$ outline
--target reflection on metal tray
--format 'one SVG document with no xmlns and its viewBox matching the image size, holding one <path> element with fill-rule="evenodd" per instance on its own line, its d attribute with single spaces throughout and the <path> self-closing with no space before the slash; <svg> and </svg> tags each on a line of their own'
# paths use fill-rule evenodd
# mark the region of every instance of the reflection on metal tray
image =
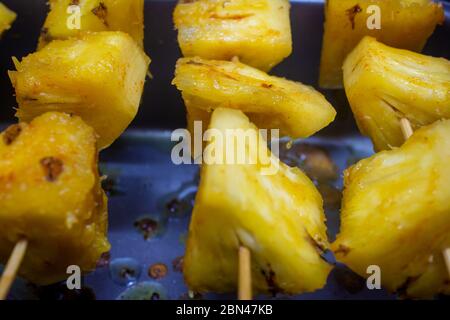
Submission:
<svg viewBox="0 0 450 320">
<path fill-rule="evenodd" d="M 234 295 L 225 296 L 212 294 L 202 297 L 189 295 L 181 273 L 184 245 L 198 178 L 198 168 L 194 166 L 174 166 L 170 159 L 170 130 L 185 126 L 185 114 L 182 100 L 177 90 L 171 84 L 176 60 L 180 55 L 172 22 L 172 12 L 176 1 L 146 1 L 145 11 L 146 21 L 145 47 L 152 59 L 151 71 L 154 78 L 147 82 L 142 105 L 138 115 L 132 126 L 123 137 L 101 154 L 101 172 L 109 177 L 103 183 L 110 196 L 110 216 L 109 236 L 112 246 L 110 256 L 104 256 L 95 272 L 84 278 L 83 291 L 70 292 L 61 285 L 39 288 L 21 280 L 17 281 L 9 298 L 16 299 L 125 299 L 234 298 Z M 327 153 L 337 167 L 337 179 L 317 185 L 325 197 L 330 238 L 334 239 L 339 227 L 339 206 L 342 171 L 357 160 L 373 154 L 370 142 L 359 135 L 343 91 L 339 90 L 323 91 L 338 111 L 338 117 L 333 124 L 311 139 L 296 142 L 291 150 L 282 152 L 282 159 L 292 165 L 303 165 L 299 155 L 310 151 Z M 272 73 L 317 87 L 317 83 L 323 26 L 323 1 L 300 0 L 294 1 L 291 12 L 294 46 L 293 55 L 276 68 Z M 40 28 L 46 13 L 45 0 L 2 0 L 20 15 L 13 27 L 0 42 L 0 100 L 2 104 L 0 115 L 0 127 L 15 121 L 13 116 L 15 103 L 13 92 L 5 70 L 12 69 L 11 56 L 21 57 L 35 50 Z M 313 293 L 294 297 L 276 296 L 282 299 L 378 299 L 395 298 L 384 291 L 368 291 L 364 281 L 346 268 L 339 266 L 331 274 L 326 288 Z M 446 23 L 438 28 L 424 51 L 428 54 L 449 58 L 450 6 L 446 5 Z"/>
</svg>

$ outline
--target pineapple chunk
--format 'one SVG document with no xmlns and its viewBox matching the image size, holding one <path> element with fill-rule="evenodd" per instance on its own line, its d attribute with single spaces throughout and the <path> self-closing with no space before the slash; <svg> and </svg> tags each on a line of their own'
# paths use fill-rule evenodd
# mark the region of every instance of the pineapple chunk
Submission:
<svg viewBox="0 0 450 320">
<path fill-rule="evenodd" d="M 0 36 L 1 36 L 3 32 L 9 29 L 10 29 L 12 23 L 13 23 L 17 16 L 14 12 L 7 8 L 4 4 L 0 2 Z"/>
<path fill-rule="evenodd" d="M 192 120 L 204 120 L 209 118 L 208 113 L 218 107 L 224 107 L 238 109 L 246 113 L 258 127 L 272 129 L 281 129 L 281 134 L 297 138 L 302 138 L 310 136 L 326 126 L 334 120 L 336 113 L 333 108 L 322 95 L 311 87 L 281 78 L 270 76 L 263 72 L 241 63 L 235 62 L 205 60 L 200 58 L 183 58 L 178 61 L 174 83 L 182 93 L 188 111 L 189 127 L 192 127 Z"/>
<path fill-rule="evenodd" d="M 109 251 L 110 247 L 106 236 L 107 230 L 107 199 L 101 187 L 97 165 L 98 154 L 95 143 L 95 132 L 79 118 L 56 112 L 51 112 L 38 117 L 29 124 L 23 123 L 12 125 L 0 135 L 0 262 L 6 262 L 14 246 L 22 237 L 26 237 L 29 243 L 26 255 L 20 269 L 20 275 L 39 285 L 46 285 L 67 279 L 66 268 L 71 265 L 78 265 L 85 272 L 95 269 L 97 261 L 101 254 Z"/>
<path fill-rule="evenodd" d="M 174 12 L 174 19 L 175 25 L 178 30 L 178 39 L 183 55 L 187 57 L 199 56 L 206 59 L 229 60 L 235 56 L 240 58 L 242 62 L 267 72 L 291 54 L 292 50 L 292 41 L 289 12 L 290 6 L 288 0 L 200 0 L 194 1 L 180 0 Z"/>
<path fill-rule="evenodd" d="M 216 149 L 217 153 L 224 155 L 226 148 L 242 138 L 248 155 L 259 153 L 253 165 L 249 160 L 244 164 L 212 164 L 212 155 L 206 152 L 201 174 L 201 180 L 192 218 L 183 269 L 186 281 L 189 287 L 196 292 L 233 292 L 237 287 L 238 249 L 242 245 L 250 249 L 252 254 L 252 275 L 254 288 L 259 292 L 282 292 L 291 294 L 316 290 L 323 287 L 331 268 L 320 256 L 322 251 L 328 248 L 325 219 L 322 207 L 322 198 L 312 182 L 297 168 L 291 168 L 279 162 L 279 171 L 273 175 L 265 175 L 261 174 L 266 165 L 260 155 L 265 153 L 272 162 L 278 160 L 268 151 L 266 141 L 260 136 L 255 139 L 246 139 L 244 135 L 251 136 L 251 132 L 258 137 L 258 130 L 240 110 L 218 108 L 213 112 L 210 128 L 223 135 L 223 145 L 214 140 L 206 147 Z M 228 130 L 236 130 L 236 136 L 226 136 Z"/>
<path fill-rule="evenodd" d="M 62 40 L 72 37 L 76 37 L 88 31 L 94 32 L 103 31 L 121 31 L 130 34 L 138 44 L 143 48 L 144 30 L 144 0 L 60 0 L 49 0 L 50 11 L 44 24 L 39 42 L 39 48 L 43 47 L 53 40 L 57 39 Z M 77 26 L 72 27 L 69 23 L 73 14 L 68 8 L 74 5 L 78 5 L 81 13 L 79 29 L 76 28 Z"/>
<path fill-rule="evenodd" d="M 121 32 L 100 32 L 83 35 L 80 39 L 60 40 L 55 40 L 40 51 L 24 58 L 21 62 L 15 61 L 17 71 L 10 71 L 9 75 L 14 86 L 19 107 L 17 115 L 21 121 L 29 121 L 39 115 L 48 111 L 59 111 L 74 114 L 82 117 L 85 122 L 93 127 L 99 136 L 99 147 L 104 148 L 110 145 L 126 129 L 137 113 L 150 60 L 136 44 L 129 35 Z"/>
<path fill-rule="evenodd" d="M 441 24 L 445 20 L 443 6 L 430 0 L 392 0 L 388 1 L 370 0 L 327 0 L 325 8 L 325 19 L 326 17 L 320 72 L 320 86 L 324 88 L 342 88 L 342 65 L 347 55 L 351 52 L 364 36 L 371 36 L 388 45 L 399 48 L 420 52 L 433 32 L 437 24 Z M 366 10 L 372 5 L 380 7 L 381 22 L 380 29 L 370 30 L 367 25 L 367 21 L 374 14 Z"/>
<path fill-rule="evenodd" d="M 376 150 L 383 150 L 401 146 L 404 141 L 400 125 L 400 118 L 407 118 L 415 129 L 432 123 L 443 118 L 450 118 L 450 61 L 440 58 L 430 57 L 404 50 L 391 48 L 367 36 L 361 42 L 348 57 L 344 65 L 344 77 L 346 93 L 359 127 L 363 134 L 370 136 L 374 144 Z"/>
<path fill-rule="evenodd" d="M 368 159 L 363 160 L 346 171 L 341 223 L 341 231 L 332 247 L 337 259 L 345 264 L 362 276 L 367 276 L 366 270 L 369 265 L 377 265 L 381 268 L 381 283 L 391 291 L 402 290 L 410 297 L 426 298 L 438 293 L 450 293 L 450 284 L 447 271 L 442 256 L 443 248 L 450 248 L 450 168 L 449 164 L 450 154 L 450 120 L 443 120 L 418 130 L 402 147 L 395 150 L 382 152 Z"/>
</svg>

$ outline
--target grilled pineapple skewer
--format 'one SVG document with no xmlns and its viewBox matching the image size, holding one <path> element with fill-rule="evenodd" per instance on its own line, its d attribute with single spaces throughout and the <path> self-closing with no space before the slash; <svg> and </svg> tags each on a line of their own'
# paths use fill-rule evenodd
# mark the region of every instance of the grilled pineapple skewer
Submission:
<svg viewBox="0 0 450 320">
<path fill-rule="evenodd" d="M 409 121 L 405 118 L 404 118 L 399 122 L 401 122 L 401 126 L 403 134 L 405 138 L 405 140 L 408 140 L 413 134 L 414 133 L 411 125 Z M 444 248 L 442 253 L 443 255 L 444 261 L 447 267 L 447 270 L 450 277 L 450 248 Z"/>
<path fill-rule="evenodd" d="M 410 121 L 414 129 L 430 124 L 440 119 L 450 119 L 450 61 L 442 58 L 431 57 L 404 50 L 389 47 L 367 36 L 361 42 L 347 58 L 344 64 L 344 79 L 346 93 L 351 107 L 361 132 L 372 139 L 375 149 L 379 151 L 401 146 L 404 141 L 399 120 L 405 118 Z"/>
<path fill-rule="evenodd" d="M 321 252 L 328 248 L 325 221 L 322 205 L 322 198 L 312 182 L 297 168 L 290 168 L 279 161 L 267 148 L 266 141 L 259 135 L 257 127 L 239 110 L 218 108 L 213 113 L 210 126 L 215 132 L 220 132 L 224 138 L 223 143 L 213 140 L 207 147 L 217 155 L 226 156 L 226 146 L 232 145 L 239 139 L 243 139 L 247 155 L 253 155 L 256 160 L 252 165 L 250 161 L 240 164 L 218 164 L 213 158 L 213 153 L 205 152 L 205 162 L 202 167 L 201 180 L 192 218 L 184 263 L 184 271 L 185 279 L 190 289 L 199 292 L 233 292 L 237 286 L 238 247 L 244 246 L 249 249 L 252 255 L 252 280 L 254 289 L 259 292 L 274 292 L 297 293 L 311 291 L 322 288 L 332 267 L 321 258 Z M 272 175 L 262 175 L 263 170 L 274 163 L 279 163 L 278 172 Z M 237 133 L 235 137 L 226 135 L 227 129 Z M 248 135 L 253 135 L 256 139 L 248 139 Z M 260 155 L 267 155 L 269 162 L 265 159 Z"/>
<path fill-rule="evenodd" d="M 212 111 L 218 107 L 224 107 L 238 109 L 246 113 L 257 126 L 264 128 L 281 128 L 281 135 L 287 135 L 293 138 L 305 138 L 325 127 L 334 120 L 336 112 L 321 93 L 308 86 L 281 78 L 270 76 L 263 72 L 238 62 L 207 60 L 199 58 L 182 58 L 177 62 L 176 73 L 173 82 L 182 93 L 188 113 L 189 129 L 193 132 L 193 121 L 203 121 L 206 128 Z"/>
<path fill-rule="evenodd" d="M 364 0 L 327 0 L 325 7 L 325 25 L 320 72 L 320 86 L 324 88 L 341 88 L 343 84 L 342 66 L 346 57 L 357 45 L 364 36 L 371 36 L 376 38 L 381 42 L 394 47 L 420 52 L 423 48 L 427 40 L 434 30 L 437 24 L 441 24 L 445 18 L 442 5 L 435 3 L 431 0 L 392 0 L 386 1 Z M 373 19 L 379 19 L 380 25 L 371 26 Z"/>
<path fill-rule="evenodd" d="M 7 30 L 9 29 L 16 18 L 18 16 L 14 12 L 7 8 L 4 4 L 0 2 L 0 36 Z"/>
<path fill-rule="evenodd" d="M 81 1 L 65 0 L 49 0 L 50 10 L 45 21 L 41 34 L 38 47 L 41 49 L 53 40 L 64 40 L 73 37 L 78 37 L 87 32 L 114 31 L 121 31 L 127 33 L 142 47 L 144 38 L 144 0 L 85 0 Z M 75 18 L 76 12 L 71 12 L 70 7 L 76 5 L 79 9 L 79 25 L 75 25 L 76 20 Z M 73 25 L 69 24 L 72 14 L 74 18 Z"/>
<path fill-rule="evenodd" d="M 362 276 L 366 275 L 366 268 L 371 265 L 378 265 L 382 272 L 382 284 L 391 291 L 403 291 L 410 297 L 427 298 L 439 293 L 450 294 L 448 275 L 442 253 L 443 249 L 450 247 L 450 190 L 447 185 L 450 178 L 450 168 L 447 163 L 450 156 L 450 120 L 443 120 L 417 130 L 409 140 L 400 148 L 390 151 L 384 151 L 368 159 L 363 160 L 345 172 L 345 186 L 342 211 L 342 224 L 341 231 L 332 247 L 337 259 L 345 264 Z M 395 199 L 389 198 L 392 193 L 396 195 Z"/>
<path fill-rule="evenodd" d="M 46 116 L 39 116 L 47 111 L 56 110 L 79 114 L 100 132 L 98 145 L 103 149 L 113 142 L 135 116 L 142 93 L 144 81 L 150 60 L 142 50 L 135 48 L 136 44 L 132 44 L 130 34 L 139 46 L 143 48 L 143 0 L 125 0 L 83 1 L 50 0 L 51 10 L 47 18 L 39 44 L 41 49 L 56 37 L 63 40 L 77 35 L 80 39 L 55 42 L 40 53 L 28 57 L 21 63 L 15 60 L 17 71 L 9 74 L 15 88 L 18 101 L 23 102 L 19 117 L 31 119 L 37 117 L 33 123 Z M 0 300 L 5 298 L 20 266 L 28 246 L 28 240 L 20 240 L 16 245 L 6 267 L 5 273 L 0 280 Z M 79 27 L 71 30 L 67 26 L 67 14 L 69 5 L 77 5 L 81 14 Z M 113 130 L 106 129 L 107 118 L 101 116 L 102 108 L 114 118 L 108 125 L 113 125 Z M 121 30 L 131 34 L 117 32 L 90 34 L 85 32 L 102 30 Z M 103 225 L 106 233 L 107 218 L 99 220 L 99 227 Z M 102 97 L 96 94 L 103 91 L 105 83 L 108 92 Z M 106 209 L 97 198 L 95 207 Z M 28 94 L 38 95 L 43 99 L 29 98 Z M 52 280 L 38 278 L 35 282 L 42 281 L 46 282 Z M 106 197 L 103 192 L 102 202 L 106 205 Z M 53 71 L 46 74 L 40 68 Z M 98 131 L 93 144 L 97 144 Z M 91 250 L 100 249 L 99 244 Z M 28 105 L 29 100 L 37 102 Z M 27 97 L 19 96 L 18 91 Z M 92 232 L 94 226 L 89 226 Z M 108 102 L 109 97 L 114 100 Z"/>
<path fill-rule="evenodd" d="M 193 57 L 198 56 L 206 59 L 221 60 L 230 60 L 236 56 L 244 63 L 267 72 L 292 53 L 292 41 L 289 12 L 290 6 L 289 1 L 285 0 L 202 0 L 192 1 L 180 0 L 174 11 L 174 22 L 178 32 L 178 41 L 184 57 Z"/>
<path fill-rule="evenodd" d="M 100 149 L 104 149 L 115 141 L 123 132 L 134 118 L 137 113 L 144 87 L 144 83 L 150 60 L 143 51 L 129 35 L 122 32 L 100 32 L 85 34 L 75 39 L 53 41 L 41 50 L 26 57 L 22 61 L 14 60 L 17 71 L 10 71 L 9 76 L 14 87 L 19 108 L 16 115 L 22 121 L 29 121 L 47 111 L 59 111 L 79 115 L 88 124 L 94 128 L 99 136 L 98 144 Z"/>
<path fill-rule="evenodd" d="M 78 117 L 56 112 L 50 112 L 36 118 L 29 124 L 23 122 L 9 127 L 0 136 L 0 180 L 4 180 L 0 187 L 0 261 L 6 261 L 13 247 L 25 236 L 28 243 L 27 253 L 21 266 L 19 274 L 36 284 L 45 285 L 57 282 L 67 278 L 66 268 L 70 265 L 76 264 L 85 272 L 93 270 L 101 254 L 108 251 L 110 247 L 107 238 L 107 198 L 101 187 L 97 164 L 96 132 Z M 4 295 L 8 292 L 3 289 L 3 283 L 0 290 Z"/>
<path fill-rule="evenodd" d="M 199 121 L 208 126 L 211 112 L 215 109 L 221 107 L 240 109 L 251 115 L 252 120 L 262 127 L 282 128 L 283 133 L 309 135 L 329 124 L 335 118 L 335 111 L 322 96 L 311 88 L 282 79 L 273 77 L 240 63 L 240 60 L 259 69 L 267 71 L 290 54 L 292 49 L 289 19 L 289 5 L 287 1 L 270 0 L 256 1 L 238 0 L 226 1 L 200 1 L 191 2 L 181 0 L 174 13 L 175 24 L 179 30 L 179 42 L 184 56 L 199 56 L 206 59 L 233 60 L 229 63 L 222 61 L 209 61 L 201 58 L 179 59 L 174 84 L 182 91 L 187 110 L 188 128 L 194 134 L 194 122 Z M 250 268 L 250 251 L 244 246 L 240 246 L 239 255 L 239 299 L 251 299 L 251 275 L 247 272 Z M 296 120 L 303 120 L 311 115 L 308 120 L 295 123 Z M 200 154 L 192 154 L 196 159 Z M 293 114 L 295 119 L 289 119 Z M 245 85 L 246 90 L 240 89 Z"/>
<path fill-rule="evenodd" d="M 233 60 L 236 64 L 240 60 L 259 69 L 268 71 L 291 53 L 292 49 L 292 43 L 289 16 L 289 2 L 284 0 L 260 0 L 256 1 L 242 0 L 223 1 L 219 0 L 201 0 L 199 1 L 180 1 L 174 12 L 174 19 L 176 27 L 179 31 L 179 44 L 185 56 L 198 56 L 209 59 L 226 60 Z M 242 245 L 239 252 L 239 270 L 240 274 L 239 299 L 251 299 L 251 277 L 247 271 L 250 269 L 250 251 Z M 188 117 L 189 128 L 193 134 L 193 125 L 195 121 L 201 121 L 208 125 L 210 116 L 209 112 L 214 108 L 222 105 L 229 106 L 226 101 L 209 105 L 206 110 L 191 105 L 185 98 Z M 191 83 L 190 86 L 195 90 L 196 84 Z M 174 84 L 181 84 L 182 80 L 178 83 L 176 77 Z M 193 154 L 195 159 L 200 155 Z"/>
</svg>

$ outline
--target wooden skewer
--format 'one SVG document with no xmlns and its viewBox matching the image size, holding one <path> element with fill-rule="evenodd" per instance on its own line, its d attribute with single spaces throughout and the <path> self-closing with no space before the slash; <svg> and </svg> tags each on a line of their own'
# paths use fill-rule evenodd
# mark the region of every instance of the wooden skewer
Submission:
<svg viewBox="0 0 450 320">
<path fill-rule="evenodd" d="M 243 246 L 239 247 L 239 264 L 238 287 L 238 300 L 252 300 L 252 288 L 251 265 L 251 253 L 249 249 Z"/>
<path fill-rule="evenodd" d="M 9 259 L 6 265 L 2 276 L 0 280 L 0 300 L 5 300 L 14 281 L 23 259 L 27 250 L 28 242 L 26 239 L 22 239 L 15 246 Z"/>
<path fill-rule="evenodd" d="M 238 300 L 252 300 L 252 285 L 251 262 L 251 253 L 249 249 L 243 246 L 239 247 L 238 272 Z M 230 60 L 235 63 L 239 63 L 240 61 L 239 56 L 235 56 Z"/>
<path fill-rule="evenodd" d="M 235 63 L 239 63 L 240 61 L 239 57 L 237 56 L 233 56 L 231 60 L 231 61 Z"/>
<path fill-rule="evenodd" d="M 405 141 L 409 139 L 413 134 L 413 130 L 411 124 L 409 120 L 405 118 L 402 118 L 400 121 L 401 128 Z"/>
<path fill-rule="evenodd" d="M 406 142 L 413 134 L 413 130 L 411 124 L 409 120 L 403 117 L 400 121 L 401 129 Z M 447 249 L 444 249 L 442 253 L 443 253 L 444 260 L 447 267 L 448 273 L 450 276 L 450 248 L 445 248 Z"/>
<path fill-rule="evenodd" d="M 450 248 L 447 248 L 443 250 L 443 254 L 444 258 L 447 268 L 449 274 L 450 276 Z"/>
</svg>

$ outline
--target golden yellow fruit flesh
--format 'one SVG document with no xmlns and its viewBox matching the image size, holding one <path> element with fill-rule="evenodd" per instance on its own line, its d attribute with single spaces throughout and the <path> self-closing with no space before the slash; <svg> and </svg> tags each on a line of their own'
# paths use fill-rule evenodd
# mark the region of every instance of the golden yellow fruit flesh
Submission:
<svg viewBox="0 0 450 320">
<path fill-rule="evenodd" d="M 121 31 L 129 34 L 143 48 L 144 30 L 144 0 L 80 0 L 76 1 L 72 0 L 49 0 L 50 10 L 43 26 L 39 43 L 39 48 L 43 47 L 53 40 L 63 40 L 72 37 L 77 37 L 88 31 L 92 32 L 105 31 Z"/>
<path fill-rule="evenodd" d="M 99 136 L 98 144 L 101 149 L 107 147 L 120 136 L 134 118 L 138 110 L 150 60 L 130 36 L 121 32 L 101 32 L 83 35 L 80 39 L 60 40 L 55 40 L 40 51 L 29 55 L 20 62 L 15 60 L 16 71 L 10 71 L 9 74 L 16 93 L 16 97 L 19 107 L 16 115 L 22 121 L 29 121 L 47 111 L 58 111 L 78 115 L 88 124 L 94 128 Z"/>
<path fill-rule="evenodd" d="M 445 248 L 450 248 L 450 168 L 449 164 L 450 154 L 450 120 L 443 120 L 418 130 L 403 146 L 395 150 L 382 152 L 368 159 L 363 160 L 345 172 L 345 186 L 341 218 L 341 231 L 332 247 L 337 259 L 362 276 L 367 276 L 366 269 L 372 264 L 380 267 L 382 285 L 392 291 L 401 290 L 409 296 L 419 298 L 428 298 L 439 293 L 450 294 L 450 285 L 448 273 L 444 262 L 442 253 Z"/>
<path fill-rule="evenodd" d="M 267 72 L 291 54 L 292 50 L 292 40 L 289 11 L 290 7 L 289 1 L 285 0 L 202 0 L 192 1 L 180 0 L 174 11 L 174 22 L 178 32 L 178 41 L 184 56 L 189 57 L 199 56 L 206 59 L 229 60 L 237 56 L 242 62 Z"/>
<path fill-rule="evenodd" d="M 370 137 L 377 151 L 394 148 L 403 145 L 404 139 L 400 124 L 400 119 L 405 118 L 409 120 L 414 129 L 433 123 L 437 120 L 450 118 L 450 61 L 443 58 L 435 58 L 404 50 L 389 47 L 367 36 L 361 42 L 347 58 L 344 65 L 344 74 L 345 90 L 357 123 L 362 133 Z"/>
<path fill-rule="evenodd" d="M 23 262 L 19 270 L 20 275 L 36 284 L 45 285 L 67 279 L 66 268 L 71 265 L 77 265 L 85 272 L 94 270 L 101 254 L 109 251 L 110 247 L 107 238 L 107 199 L 101 187 L 97 165 L 97 153 L 95 132 L 79 118 L 56 112 L 51 112 L 38 117 L 29 124 L 23 123 L 10 126 L 0 136 L 0 260 L 3 264 L 8 259 L 15 244 L 24 236 L 28 241 L 29 245 Z"/>
<path fill-rule="evenodd" d="M 343 81 L 342 76 L 342 65 L 347 55 L 351 52 L 364 36 L 371 36 L 388 45 L 399 48 L 420 52 L 433 32 L 437 24 L 441 24 L 444 20 L 444 11 L 441 4 L 437 4 L 431 0 L 391 0 L 387 1 L 371 0 L 327 0 L 325 8 L 325 27 L 323 39 L 322 54 L 320 72 L 320 86 L 324 88 L 342 88 Z M 377 21 L 381 23 L 376 26 Z"/>
<path fill-rule="evenodd" d="M 7 8 L 4 4 L 0 2 L 0 36 L 1 36 L 3 32 L 9 29 L 16 18 L 17 16 L 14 12 Z"/>
<path fill-rule="evenodd" d="M 205 148 L 205 157 L 201 173 L 201 180 L 190 226 L 184 265 L 185 279 L 190 289 L 196 292 L 235 292 L 237 286 L 238 252 L 240 246 L 245 246 L 251 251 L 253 288 L 258 292 L 267 293 L 282 292 L 292 294 L 311 291 L 322 288 L 332 267 L 321 258 L 322 251 L 328 248 L 328 244 L 322 198 L 312 182 L 297 168 L 291 168 L 279 162 L 278 172 L 268 170 L 268 159 L 275 163 L 279 160 L 268 151 L 266 141 L 258 134 L 258 130 L 240 110 L 217 108 L 212 115 L 210 129 L 223 138 L 222 143 L 212 137 L 212 141 L 208 146 L 210 153 Z M 243 145 L 246 149 L 235 149 L 241 155 L 243 151 L 257 160 L 252 164 L 251 160 L 234 164 L 220 164 L 214 157 L 219 154 L 227 156 L 226 147 L 231 147 Z M 267 159 L 261 155 L 267 155 Z"/>
<path fill-rule="evenodd" d="M 217 61 L 198 58 L 182 58 L 177 62 L 176 73 L 173 82 L 182 93 L 188 111 L 189 127 L 192 128 L 192 120 L 204 121 L 210 118 L 209 114 L 214 108 L 223 107 L 241 110 L 259 127 L 270 129 L 280 129 L 282 135 L 286 135 L 295 138 L 303 138 L 308 137 L 325 127 L 334 120 L 336 112 L 321 93 L 308 86 L 281 78 L 270 76 L 263 72 L 239 62 Z M 204 123 L 202 127 L 207 128 L 208 123 Z"/>
</svg>

